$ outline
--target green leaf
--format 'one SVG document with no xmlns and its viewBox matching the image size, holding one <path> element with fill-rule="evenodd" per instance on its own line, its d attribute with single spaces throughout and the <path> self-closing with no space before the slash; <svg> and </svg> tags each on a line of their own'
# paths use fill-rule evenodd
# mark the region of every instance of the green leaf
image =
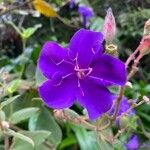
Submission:
<svg viewBox="0 0 150 150">
<path fill-rule="evenodd" d="M 136 129 L 138 126 L 137 121 L 138 117 L 136 115 L 134 116 L 133 116 L 129 119 L 128 124 L 129 127 L 135 130 L 136 130 Z"/>
<path fill-rule="evenodd" d="M 26 29 L 23 29 L 22 36 L 24 39 L 27 39 L 34 34 L 37 30 L 38 29 L 42 27 L 42 24 L 38 24 L 33 27 L 30 27 Z"/>
<path fill-rule="evenodd" d="M 20 123 L 20 122 L 29 118 L 33 115 L 38 112 L 39 108 L 33 107 L 29 108 L 25 108 L 15 112 L 15 113 L 12 114 L 11 119 L 11 123 L 15 124 Z"/>
<path fill-rule="evenodd" d="M 32 100 L 32 98 L 37 97 L 38 97 L 38 95 L 37 90 L 31 89 L 29 91 L 23 94 L 15 100 L 10 104 L 4 107 L 3 109 L 7 117 L 10 118 L 12 114 L 13 113 L 22 109 L 30 107 L 40 107 L 42 103 L 42 101 L 39 101 L 35 100 L 37 101 Z"/>
<path fill-rule="evenodd" d="M 33 48 L 33 51 L 31 55 L 31 59 L 33 60 L 34 64 L 37 64 L 37 61 L 41 50 L 41 46 L 37 45 Z"/>
<path fill-rule="evenodd" d="M 92 20 L 91 18 L 92 22 L 92 25 L 91 23 L 90 29 L 94 31 L 101 31 L 102 29 L 103 24 L 104 20 L 102 18 L 98 17 L 95 18 L 95 16 Z"/>
<path fill-rule="evenodd" d="M 18 132 L 16 132 L 10 129 L 9 128 L 7 132 L 6 130 L 6 134 L 7 134 L 16 138 L 18 138 L 29 143 L 32 147 L 34 147 L 34 143 L 32 139 Z"/>
<path fill-rule="evenodd" d="M 7 89 L 8 92 L 12 94 L 13 93 L 16 91 L 19 86 L 21 82 L 21 80 L 19 79 L 14 80 L 12 81 Z"/>
<path fill-rule="evenodd" d="M 4 150 L 4 145 L 0 145 L 0 150 Z"/>
<path fill-rule="evenodd" d="M 116 139 L 113 145 L 114 150 L 125 150 L 124 144 L 120 141 L 121 140 Z"/>
<path fill-rule="evenodd" d="M 149 114 L 147 114 L 143 112 L 139 112 L 139 115 L 143 118 L 147 120 L 149 123 L 150 121 L 150 119 Z"/>
<path fill-rule="evenodd" d="M 49 142 L 53 145 L 57 146 L 61 141 L 62 137 L 62 133 L 60 128 L 56 122 L 55 121 L 49 110 L 45 107 L 43 106 L 41 109 L 41 110 L 38 116 L 37 115 L 30 118 L 29 123 L 29 130 L 31 131 L 42 130 L 46 130 L 50 132 L 51 132 L 51 134 L 48 139 L 48 143 Z"/>
<path fill-rule="evenodd" d="M 4 101 L 0 104 L 1 109 L 5 106 L 11 103 L 19 97 L 21 95 L 17 95 L 15 96 L 10 98 Z"/>
<path fill-rule="evenodd" d="M 67 147 L 77 143 L 77 142 L 74 136 L 69 136 L 71 137 L 68 137 L 63 140 L 62 141 L 60 145 L 59 144 L 59 149 L 63 149 Z"/>
<path fill-rule="evenodd" d="M 92 131 L 88 131 L 84 128 L 80 126 L 72 125 L 71 124 L 73 131 L 74 131 L 80 146 L 80 149 L 83 150 L 110 150 L 112 149 L 108 143 L 103 140 L 99 139 L 99 141 L 97 140 L 98 138 L 96 134 L 94 134 L 96 133 Z"/>
<path fill-rule="evenodd" d="M 6 117 L 5 114 L 5 112 L 1 110 L 0 111 L 0 121 L 4 121 Z"/>
<path fill-rule="evenodd" d="M 35 76 L 36 80 L 36 86 L 40 86 L 46 79 L 42 74 L 38 68 L 37 67 Z"/>
<path fill-rule="evenodd" d="M 30 146 L 32 145 L 28 143 L 17 138 L 14 138 L 13 140 L 13 144 L 11 146 L 11 150 L 28 150 L 26 149 L 31 150 L 47 150 L 49 149 L 45 147 L 43 143 L 48 137 L 48 135 L 49 137 L 51 133 L 47 131 L 42 130 L 40 131 L 36 131 L 32 132 L 28 131 L 21 131 L 20 133 L 25 135 L 32 139 L 34 142 L 35 146 L 34 147 Z"/>
</svg>

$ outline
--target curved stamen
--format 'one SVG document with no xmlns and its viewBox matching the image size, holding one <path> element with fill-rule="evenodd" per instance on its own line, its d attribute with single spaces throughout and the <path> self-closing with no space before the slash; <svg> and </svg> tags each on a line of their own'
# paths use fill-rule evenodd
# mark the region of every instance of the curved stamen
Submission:
<svg viewBox="0 0 150 150">
<path fill-rule="evenodd" d="M 59 83 L 58 83 L 53 86 L 57 86 L 61 85 L 61 84 L 65 78 L 66 78 L 74 74 L 75 73 L 70 73 L 66 75 L 61 77 L 61 81 L 60 79 Z"/>
<path fill-rule="evenodd" d="M 93 55 L 94 54 L 96 54 L 96 51 L 95 53 L 94 48 L 92 48 Z"/>
<path fill-rule="evenodd" d="M 81 87 L 81 85 L 79 79 L 78 80 L 78 87 L 80 90 L 83 97 L 84 95 L 84 93 Z"/>
<path fill-rule="evenodd" d="M 63 59 L 61 61 L 57 62 L 55 62 L 51 57 L 50 59 L 54 64 L 58 66 L 64 62 L 66 63 L 74 66 L 74 64 L 73 63 Z"/>
<path fill-rule="evenodd" d="M 89 76 L 89 75 L 92 71 L 94 69 L 90 68 L 89 69 L 86 75 L 84 76 Z"/>
</svg>

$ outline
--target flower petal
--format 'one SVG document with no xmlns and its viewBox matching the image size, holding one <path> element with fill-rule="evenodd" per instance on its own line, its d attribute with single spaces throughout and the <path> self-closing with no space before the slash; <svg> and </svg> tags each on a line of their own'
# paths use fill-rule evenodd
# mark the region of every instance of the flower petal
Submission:
<svg viewBox="0 0 150 150">
<path fill-rule="evenodd" d="M 118 59 L 113 57 L 109 55 L 104 54 L 96 58 L 93 62 L 90 67 L 93 69 L 92 73 L 89 75 L 91 76 L 99 78 L 103 80 L 107 80 L 105 81 L 109 82 L 120 85 L 124 85 L 126 82 L 127 75 L 125 65 L 123 62 Z"/>
<path fill-rule="evenodd" d="M 81 16 L 90 17 L 88 18 L 93 17 L 94 13 L 92 8 L 87 6 L 81 5 L 80 5 L 78 9 L 79 14 L 83 15 Z"/>
<path fill-rule="evenodd" d="M 134 134 L 130 137 L 130 138 L 127 144 L 125 144 L 125 146 L 127 149 L 128 150 L 138 150 L 139 146 L 138 136 Z"/>
<path fill-rule="evenodd" d="M 44 76 L 50 79 L 56 72 L 58 72 L 63 75 L 65 75 L 73 71 L 74 67 L 70 60 L 68 60 L 68 50 L 64 48 L 63 48 L 56 43 L 54 42 L 46 42 L 43 47 L 40 54 L 38 62 L 38 65 L 40 69 Z"/>
<path fill-rule="evenodd" d="M 39 92 L 40 96 L 43 100 L 46 105 L 51 108 L 58 109 L 66 108 L 72 106 L 73 103 L 75 99 L 75 95 L 77 87 L 77 80 L 75 76 L 72 76 L 65 78 L 60 85 L 58 85 L 54 84 L 53 80 L 49 80 L 45 82 L 42 86 L 39 87 Z"/>
<path fill-rule="evenodd" d="M 98 51 L 102 52 L 103 49 L 102 48 L 103 36 L 101 32 L 96 32 L 84 29 L 81 29 L 75 33 L 70 42 L 70 46 L 69 44 L 70 50 L 70 55 L 72 58 L 76 58 L 77 57 L 78 64 L 80 68 L 87 68 L 91 62 L 95 53 L 99 52 Z"/>
<path fill-rule="evenodd" d="M 89 116 L 89 118 L 93 120 L 93 119 L 97 119 L 99 117 L 104 113 L 105 113 L 110 109 L 112 105 L 112 101 L 113 101 L 111 93 L 109 92 L 107 88 L 100 84 L 96 84 L 98 83 L 90 79 L 87 78 L 85 79 L 80 80 L 81 91 L 78 93 L 77 98 L 80 104 L 87 109 Z"/>
</svg>

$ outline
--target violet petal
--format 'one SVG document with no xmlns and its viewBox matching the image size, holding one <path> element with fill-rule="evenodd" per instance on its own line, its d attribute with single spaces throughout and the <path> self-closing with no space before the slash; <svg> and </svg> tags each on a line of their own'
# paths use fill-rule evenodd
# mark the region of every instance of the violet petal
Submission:
<svg viewBox="0 0 150 150">
<path fill-rule="evenodd" d="M 75 33 L 70 42 L 70 56 L 73 58 L 77 57 L 78 64 L 80 68 L 87 68 L 91 62 L 94 56 L 97 52 L 101 52 L 102 54 L 103 49 L 101 49 L 103 40 L 103 36 L 101 32 L 94 32 L 89 30 L 83 29 L 81 29 Z"/>
<path fill-rule="evenodd" d="M 83 107 L 87 109 L 89 116 L 90 119 L 96 119 L 102 115 L 102 114 L 106 112 L 111 108 L 112 104 L 112 96 L 108 89 L 104 86 L 101 84 L 96 84 L 98 83 L 90 79 L 87 78 L 85 79 L 80 80 L 80 91 L 78 93 L 77 98 L 79 102 Z"/>
<path fill-rule="evenodd" d="M 100 55 L 93 61 L 90 67 L 94 69 L 93 70 L 91 74 L 89 75 L 92 76 L 108 81 L 106 82 L 109 82 L 120 85 L 124 85 L 126 82 L 126 73 L 125 64 L 121 61 L 119 59 L 115 58 L 110 55 L 103 54 L 103 55 L 100 56 Z"/>
<path fill-rule="evenodd" d="M 39 88 L 39 92 L 40 96 L 46 104 L 48 106 L 51 108 L 58 109 L 66 108 L 72 106 L 74 102 L 77 89 L 77 80 L 76 76 L 73 75 L 68 77 L 64 79 L 63 79 L 60 85 L 56 85 L 54 81 L 53 80 L 49 80 L 42 84 Z"/>
<path fill-rule="evenodd" d="M 68 50 L 64 48 L 63 48 L 56 43 L 54 42 L 46 42 L 42 48 L 38 61 L 38 64 L 39 68 L 45 77 L 49 78 L 49 79 L 57 72 L 58 72 L 63 75 L 65 75 L 73 71 L 74 69 L 74 67 L 68 59 Z"/>
<path fill-rule="evenodd" d="M 127 144 L 125 144 L 125 146 L 127 149 L 128 150 L 138 150 L 139 144 L 137 135 L 135 135 L 133 134 L 130 138 Z"/>
</svg>

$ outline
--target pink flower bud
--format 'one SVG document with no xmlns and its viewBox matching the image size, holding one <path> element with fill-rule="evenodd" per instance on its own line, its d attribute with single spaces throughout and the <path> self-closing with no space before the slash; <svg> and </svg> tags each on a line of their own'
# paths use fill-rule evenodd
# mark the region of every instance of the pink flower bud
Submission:
<svg viewBox="0 0 150 150">
<path fill-rule="evenodd" d="M 150 52 L 150 35 L 149 34 L 146 36 L 144 36 L 139 46 L 140 53 L 143 55 L 149 54 Z"/>
<path fill-rule="evenodd" d="M 114 38 L 116 34 L 116 24 L 115 19 L 113 15 L 112 10 L 110 7 L 107 11 L 107 14 L 106 14 L 104 23 L 103 28 L 104 39 L 106 40 L 106 43 L 110 44 Z"/>
</svg>

